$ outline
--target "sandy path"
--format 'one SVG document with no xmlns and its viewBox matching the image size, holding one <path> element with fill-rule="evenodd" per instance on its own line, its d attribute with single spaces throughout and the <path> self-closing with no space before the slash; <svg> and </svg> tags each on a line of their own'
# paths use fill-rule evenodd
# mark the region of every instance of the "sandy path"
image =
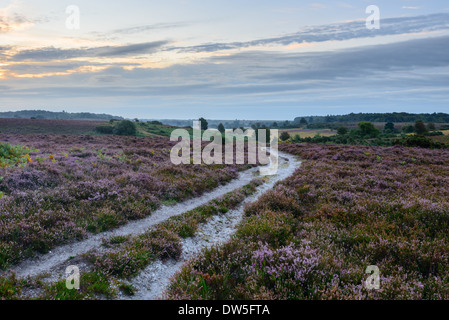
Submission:
<svg viewBox="0 0 449 320">
<path fill-rule="evenodd" d="M 275 183 L 286 178 L 291 175 L 301 163 L 294 156 L 284 154 L 279 155 L 286 158 L 290 161 L 280 160 L 280 164 L 278 174 L 269 177 L 269 181 L 258 188 L 258 191 L 253 195 L 249 197 L 237 208 L 228 212 L 223 215 L 215 216 L 209 221 L 202 226 L 195 237 L 183 239 L 183 253 L 180 260 L 176 261 L 172 260 L 164 262 L 160 261 L 156 261 L 143 270 L 139 275 L 132 279 L 131 283 L 137 290 L 133 296 L 129 297 L 121 295 L 117 299 L 150 300 L 159 299 L 170 282 L 170 278 L 178 272 L 185 262 L 199 254 L 201 250 L 208 247 L 221 244 L 229 240 L 236 229 L 236 227 L 243 217 L 244 204 L 252 202 L 256 200 L 265 192 L 273 187 Z"/>
</svg>

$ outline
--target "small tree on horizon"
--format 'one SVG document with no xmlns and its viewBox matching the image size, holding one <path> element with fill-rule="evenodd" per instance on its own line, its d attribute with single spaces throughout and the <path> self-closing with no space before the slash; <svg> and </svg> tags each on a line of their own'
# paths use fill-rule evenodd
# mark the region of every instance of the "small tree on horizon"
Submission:
<svg viewBox="0 0 449 320">
<path fill-rule="evenodd" d="M 302 126 L 307 126 L 308 124 L 307 120 L 303 117 L 302 117 L 299 122 L 299 125 Z"/>
<path fill-rule="evenodd" d="M 405 133 L 411 133 L 415 132 L 415 127 L 412 125 L 407 125 L 403 126 L 401 130 Z"/>
<path fill-rule="evenodd" d="M 380 132 L 371 122 L 363 121 L 358 124 L 360 131 L 361 136 L 364 137 L 374 137 L 378 136 Z"/>
<path fill-rule="evenodd" d="M 121 121 L 114 127 L 113 132 L 114 134 L 119 135 L 128 136 L 132 136 L 136 135 L 137 131 L 136 124 L 129 120 L 124 120 L 122 121 Z"/>
<path fill-rule="evenodd" d="M 225 128 L 223 124 L 221 122 L 218 126 L 218 131 L 222 133 L 226 132 L 225 131 Z"/>
<path fill-rule="evenodd" d="M 280 135 L 279 139 L 282 141 L 288 141 L 286 140 L 290 139 L 290 135 L 287 131 L 283 131 Z"/>
<path fill-rule="evenodd" d="M 337 130 L 337 134 L 340 135 L 346 135 L 348 133 L 348 129 L 345 127 L 339 127 Z"/>
<path fill-rule="evenodd" d="M 395 128 L 394 123 L 390 122 L 389 122 L 385 124 L 384 128 L 384 132 L 389 133 L 395 132 Z"/>
<path fill-rule="evenodd" d="M 415 131 L 417 135 L 423 135 L 428 132 L 427 128 L 423 122 L 424 121 L 418 120 L 415 124 Z"/>
</svg>

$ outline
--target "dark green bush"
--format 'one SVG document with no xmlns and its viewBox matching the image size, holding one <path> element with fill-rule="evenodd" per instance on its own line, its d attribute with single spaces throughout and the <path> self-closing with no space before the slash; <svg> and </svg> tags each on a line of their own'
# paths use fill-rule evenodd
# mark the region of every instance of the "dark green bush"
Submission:
<svg viewBox="0 0 449 320">
<path fill-rule="evenodd" d="M 409 136 L 404 139 L 400 140 L 395 143 L 401 145 L 408 147 L 434 148 L 437 149 L 443 148 L 447 147 L 445 145 L 441 143 L 435 142 L 425 136 L 413 135 L 414 136 Z"/>
<path fill-rule="evenodd" d="M 105 126 L 99 126 L 95 128 L 95 131 L 102 134 L 112 134 L 114 129 L 114 127 L 112 126 L 107 125 Z"/>
<path fill-rule="evenodd" d="M 428 136 L 443 136 L 444 134 L 443 132 L 439 131 L 432 131 L 434 132 L 429 132 L 424 135 Z"/>
<path fill-rule="evenodd" d="M 280 137 L 279 137 L 281 141 L 285 141 L 289 139 L 290 139 L 290 134 L 287 132 L 285 131 L 281 133 Z"/>
<path fill-rule="evenodd" d="M 113 130 L 113 133 L 117 135 L 127 136 L 131 136 L 136 135 L 137 131 L 136 125 L 132 121 L 126 120 L 124 120 L 117 124 Z"/>
</svg>

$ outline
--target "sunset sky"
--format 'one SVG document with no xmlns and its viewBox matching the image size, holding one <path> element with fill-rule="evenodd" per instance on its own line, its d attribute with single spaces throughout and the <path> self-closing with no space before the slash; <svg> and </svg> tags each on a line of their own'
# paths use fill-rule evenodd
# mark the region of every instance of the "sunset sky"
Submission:
<svg viewBox="0 0 449 320">
<path fill-rule="evenodd" d="M 9 1 L 0 0 L 0 111 L 39 109 L 55 111 L 107 113 L 131 118 L 176 119 L 193 119 L 201 116 L 212 119 L 290 119 L 303 115 L 343 114 L 353 112 L 449 112 L 449 2 L 445 0 L 396 0 L 372 1 L 358 0 L 324 1 L 207 0 L 123 1 L 47 0 Z M 380 29 L 366 29 L 366 7 L 376 4 L 380 10 Z M 80 9 L 79 29 L 67 28 L 66 21 L 70 15 L 65 11 L 72 4 Z"/>
</svg>

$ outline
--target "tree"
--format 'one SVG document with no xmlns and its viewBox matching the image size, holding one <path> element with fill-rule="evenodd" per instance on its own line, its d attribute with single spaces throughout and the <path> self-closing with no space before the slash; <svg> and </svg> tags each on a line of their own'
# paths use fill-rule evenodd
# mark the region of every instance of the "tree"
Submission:
<svg viewBox="0 0 449 320">
<path fill-rule="evenodd" d="M 278 123 L 277 122 L 273 122 L 272 127 L 274 128 L 278 128 Z"/>
<path fill-rule="evenodd" d="M 285 141 L 289 139 L 290 139 L 290 134 L 288 132 L 284 131 L 283 131 L 280 136 L 281 137 L 279 137 L 281 141 Z"/>
<path fill-rule="evenodd" d="M 395 123 L 389 122 L 385 124 L 384 128 L 384 132 L 387 133 L 391 133 L 395 132 L 395 129 L 394 124 Z"/>
<path fill-rule="evenodd" d="M 121 121 L 114 127 L 113 132 L 114 134 L 118 135 L 131 136 L 136 135 L 137 131 L 136 124 L 129 120 L 124 120 L 122 121 Z"/>
<path fill-rule="evenodd" d="M 225 131 L 225 128 L 223 124 L 221 122 L 218 126 L 218 131 L 222 133 L 226 132 Z"/>
<path fill-rule="evenodd" d="M 292 142 L 299 143 L 301 142 L 301 138 L 300 135 L 296 134 L 292 139 Z"/>
<path fill-rule="evenodd" d="M 436 129 L 436 127 L 434 123 L 433 122 L 429 122 L 427 125 L 428 132 L 429 131 L 435 131 Z"/>
<path fill-rule="evenodd" d="M 340 135 L 346 135 L 348 133 L 348 129 L 345 127 L 339 127 L 337 130 L 337 134 Z"/>
<path fill-rule="evenodd" d="M 207 120 L 201 117 L 199 120 L 201 125 L 201 130 L 207 130 L 208 128 L 208 122 L 206 121 Z"/>
<path fill-rule="evenodd" d="M 423 135 L 428 132 L 427 128 L 423 122 L 424 121 L 418 120 L 415 124 L 415 131 L 417 135 Z"/>
<path fill-rule="evenodd" d="M 403 126 L 401 130 L 405 133 L 411 133 L 415 132 L 415 127 L 412 125 L 407 125 Z"/>
<path fill-rule="evenodd" d="M 299 122 L 299 125 L 302 126 L 307 126 L 308 124 L 307 120 L 303 117 L 302 117 Z"/>
<path fill-rule="evenodd" d="M 370 122 L 363 121 L 358 124 L 360 131 L 361 136 L 364 137 L 374 137 L 378 136 L 380 132 L 379 131 L 371 122 Z"/>
</svg>

